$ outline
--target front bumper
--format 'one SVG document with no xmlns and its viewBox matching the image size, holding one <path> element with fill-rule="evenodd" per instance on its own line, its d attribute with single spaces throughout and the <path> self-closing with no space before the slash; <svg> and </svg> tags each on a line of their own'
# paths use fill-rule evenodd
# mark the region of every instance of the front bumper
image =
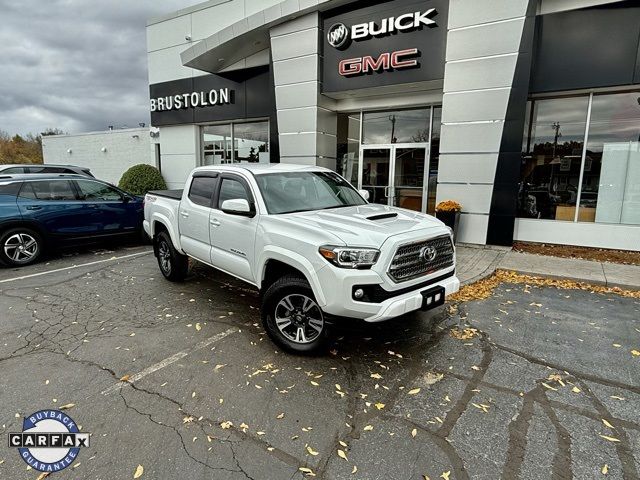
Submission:
<svg viewBox="0 0 640 480">
<path fill-rule="evenodd" d="M 378 303 L 370 301 L 356 301 L 353 297 L 353 291 L 354 287 L 366 285 L 378 285 L 382 287 L 391 287 L 377 272 L 370 270 L 353 270 L 343 269 L 327 266 L 317 272 L 319 281 L 326 298 L 326 304 L 321 306 L 324 312 L 332 316 L 360 319 L 369 322 L 382 322 L 422 308 L 423 298 L 421 292 L 439 286 L 444 288 L 446 297 L 458 291 L 460 287 L 460 281 L 456 276 L 453 268 L 447 269 L 422 278 L 415 282 L 409 282 L 405 285 L 395 287 L 399 293 Z M 451 272 L 450 276 L 444 275 Z"/>
</svg>

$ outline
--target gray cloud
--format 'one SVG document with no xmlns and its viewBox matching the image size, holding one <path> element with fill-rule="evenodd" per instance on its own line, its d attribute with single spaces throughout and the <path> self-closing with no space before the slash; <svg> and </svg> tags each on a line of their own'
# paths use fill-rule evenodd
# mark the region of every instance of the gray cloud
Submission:
<svg viewBox="0 0 640 480">
<path fill-rule="evenodd" d="M 197 0 L 113 0 L 106 2 L 98 2 L 75 0 L 25 0 L 18 2 L 11 0 L 0 0 L 1 21 L 0 26 L 0 130 L 16 133 L 40 132 L 48 127 L 56 127 L 71 132 L 103 130 L 109 125 L 122 126 L 136 126 L 140 122 L 149 123 L 148 104 L 148 84 L 146 54 L 146 21 L 150 18 L 195 4 Z"/>
</svg>

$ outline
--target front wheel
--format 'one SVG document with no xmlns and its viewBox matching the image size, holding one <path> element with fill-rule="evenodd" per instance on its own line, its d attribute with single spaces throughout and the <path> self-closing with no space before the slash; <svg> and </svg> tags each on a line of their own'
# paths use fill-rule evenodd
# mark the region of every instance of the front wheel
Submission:
<svg viewBox="0 0 640 480">
<path fill-rule="evenodd" d="M 168 280 L 174 282 L 178 282 L 184 280 L 188 274 L 189 264 L 189 258 L 176 250 L 169 235 L 165 231 L 158 233 L 156 241 L 157 242 L 156 253 L 159 267 L 164 277 Z"/>
<path fill-rule="evenodd" d="M 25 227 L 18 227 L 7 231 L 0 235 L 0 262 L 12 267 L 19 266 L 25 266 L 36 262 L 43 252 L 44 246 L 42 238 L 36 231 Z"/>
<path fill-rule="evenodd" d="M 301 354 L 308 354 L 316 352 L 325 346 L 327 338 L 327 327 L 324 314 L 318 305 L 309 284 L 304 278 L 287 275 L 274 282 L 266 291 L 263 297 L 262 310 L 261 314 L 264 327 L 270 337 L 277 345 L 290 352 Z"/>
</svg>

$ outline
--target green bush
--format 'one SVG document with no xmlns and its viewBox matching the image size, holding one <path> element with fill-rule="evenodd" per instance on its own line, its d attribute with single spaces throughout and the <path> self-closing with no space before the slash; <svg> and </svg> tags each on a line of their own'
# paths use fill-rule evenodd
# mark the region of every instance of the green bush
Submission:
<svg viewBox="0 0 640 480">
<path fill-rule="evenodd" d="M 118 185 L 122 189 L 135 195 L 143 195 L 152 190 L 163 190 L 168 188 L 159 170 L 153 166 L 145 164 L 139 164 L 128 169 L 123 175 Z"/>
</svg>

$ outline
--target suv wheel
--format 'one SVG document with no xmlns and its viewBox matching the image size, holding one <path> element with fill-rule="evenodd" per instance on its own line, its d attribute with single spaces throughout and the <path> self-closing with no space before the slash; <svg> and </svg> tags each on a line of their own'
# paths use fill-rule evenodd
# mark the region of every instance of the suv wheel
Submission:
<svg viewBox="0 0 640 480">
<path fill-rule="evenodd" d="M 19 227 L 7 231 L 0 235 L 0 261 L 5 264 L 11 266 L 24 266 L 34 263 L 41 255 L 44 247 L 42 237 L 35 231 L 31 229 L 23 227 Z"/>
<path fill-rule="evenodd" d="M 324 314 L 316 301 L 309 283 L 301 277 L 287 275 L 274 282 L 266 291 L 263 298 L 261 315 L 264 327 L 271 339 L 285 350 L 296 353 L 303 354 L 311 353 L 320 349 L 325 345 L 327 337 L 327 327 Z"/>
<path fill-rule="evenodd" d="M 156 238 L 157 245 L 156 250 L 156 254 L 160 271 L 167 280 L 174 282 L 178 282 L 184 280 L 188 274 L 189 264 L 188 257 L 177 251 L 174 247 L 171 239 L 166 232 L 160 232 Z"/>
</svg>

